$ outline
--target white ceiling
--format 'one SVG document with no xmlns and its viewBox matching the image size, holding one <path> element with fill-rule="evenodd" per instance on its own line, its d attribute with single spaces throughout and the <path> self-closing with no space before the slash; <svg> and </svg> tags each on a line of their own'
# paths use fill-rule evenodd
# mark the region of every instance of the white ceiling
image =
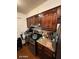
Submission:
<svg viewBox="0 0 79 59">
<path fill-rule="evenodd" d="M 18 12 L 26 14 L 27 13 L 39 5 L 48 0 L 17 0 L 17 10 Z"/>
</svg>

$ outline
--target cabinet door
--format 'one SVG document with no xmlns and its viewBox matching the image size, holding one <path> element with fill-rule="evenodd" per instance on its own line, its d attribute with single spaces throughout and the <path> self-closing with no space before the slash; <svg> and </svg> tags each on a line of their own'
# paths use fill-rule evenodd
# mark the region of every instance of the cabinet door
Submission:
<svg viewBox="0 0 79 59">
<path fill-rule="evenodd" d="M 52 22 L 50 26 L 54 32 L 55 30 L 56 32 L 57 22 L 57 13 L 53 13 L 52 15 L 51 22 Z"/>
<path fill-rule="evenodd" d="M 41 18 L 41 27 L 46 30 L 55 31 L 56 31 L 57 18 L 57 14 L 55 12 L 53 13 L 54 12 L 50 12 L 46 14 Z"/>
<path fill-rule="evenodd" d="M 32 17 L 30 17 L 26 19 L 27 21 L 27 27 L 29 27 L 34 24 L 34 18 Z"/>
<path fill-rule="evenodd" d="M 37 16 L 38 15 L 34 16 L 33 16 L 31 20 L 31 24 L 33 25 L 37 25 L 39 22 L 39 20 Z"/>
<path fill-rule="evenodd" d="M 32 25 L 38 25 L 39 24 L 39 20 L 38 15 L 37 15 L 27 18 L 27 26 L 30 27 Z"/>
<path fill-rule="evenodd" d="M 26 19 L 27 23 L 26 21 L 27 25 L 27 27 L 30 27 L 31 23 L 31 19 L 29 18 Z"/>
<path fill-rule="evenodd" d="M 37 55 L 36 44 L 32 44 L 32 42 L 29 42 L 29 47 L 28 47 L 31 52 L 35 55 Z"/>
<path fill-rule="evenodd" d="M 52 59 L 53 58 L 52 51 L 51 51 L 44 46 L 38 43 L 37 44 L 37 51 L 38 55 L 40 58 L 41 59 Z"/>
<path fill-rule="evenodd" d="M 47 14 L 43 16 L 41 20 L 41 25 L 43 29 L 46 29 L 48 26 L 49 21 L 48 20 L 48 14 Z"/>
</svg>

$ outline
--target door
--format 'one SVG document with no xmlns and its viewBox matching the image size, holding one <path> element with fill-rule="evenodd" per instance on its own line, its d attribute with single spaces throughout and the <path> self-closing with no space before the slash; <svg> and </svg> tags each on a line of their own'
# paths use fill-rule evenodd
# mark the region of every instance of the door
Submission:
<svg viewBox="0 0 79 59">
<path fill-rule="evenodd" d="M 52 31 L 56 31 L 57 21 L 57 13 L 55 12 L 49 12 L 45 14 L 44 14 L 42 18 L 41 19 L 41 27 L 46 30 Z"/>
<path fill-rule="evenodd" d="M 32 25 L 38 25 L 39 24 L 39 20 L 38 15 L 37 15 L 27 18 L 27 26 L 30 27 Z"/>
</svg>

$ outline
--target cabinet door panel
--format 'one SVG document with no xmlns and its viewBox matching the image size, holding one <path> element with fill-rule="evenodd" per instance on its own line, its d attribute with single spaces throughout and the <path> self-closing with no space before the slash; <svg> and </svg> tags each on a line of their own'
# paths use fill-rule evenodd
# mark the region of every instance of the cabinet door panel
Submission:
<svg viewBox="0 0 79 59">
<path fill-rule="evenodd" d="M 56 32 L 57 22 L 57 15 L 58 14 L 54 13 L 52 19 L 52 26 L 51 26 L 54 32 L 55 30 Z"/>
<path fill-rule="evenodd" d="M 37 15 L 27 18 L 27 27 L 30 27 L 32 25 L 38 25 L 39 23 L 39 19 Z"/>
<path fill-rule="evenodd" d="M 31 23 L 31 19 L 29 18 L 25 19 L 27 20 L 27 27 L 30 27 Z"/>
<path fill-rule="evenodd" d="M 48 30 L 55 31 L 56 30 L 57 18 L 57 14 L 54 12 L 50 12 L 46 14 L 41 18 L 41 26 L 43 29 Z"/>
</svg>

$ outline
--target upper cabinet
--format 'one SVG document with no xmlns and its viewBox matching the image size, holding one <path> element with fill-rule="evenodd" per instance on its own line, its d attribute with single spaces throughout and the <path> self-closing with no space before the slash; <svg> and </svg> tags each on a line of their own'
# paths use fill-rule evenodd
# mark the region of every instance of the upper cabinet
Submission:
<svg viewBox="0 0 79 59">
<path fill-rule="evenodd" d="M 60 6 L 55 8 L 54 8 L 41 13 L 28 18 L 27 19 L 27 26 L 30 27 L 31 25 L 35 25 L 40 24 L 40 25 L 42 28 L 42 29 L 50 31 L 56 31 L 57 23 L 58 21 L 59 23 L 59 19 L 61 16 L 61 9 L 60 11 L 61 7 Z"/>
<path fill-rule="evenodd" d="M 61 7 L 58 7 L 57 10 L 57 23 L 61 23 Z"/>
<path fill-rule="evenodd" d="M 30 27 L 32 25 L 38 25 L 39 24 L 39 20 L 38 15 L 37 15 L 27 18 L 27 27 Z"/>
<path fill-rule="evenodd" d="M 56 9 L 52 10 L 50 10 L 43 13 L 43 16 L 40 21 L 41 27 L 45 30 L 52 31 L 56 31 L 57 21 L 57 16 Z"/>
<path fill-rule="evenodd" d="M 57 10 L 57 18 L 60 18 L 61 16 L 61 7 L 58 7 Z"/>
</svg>

